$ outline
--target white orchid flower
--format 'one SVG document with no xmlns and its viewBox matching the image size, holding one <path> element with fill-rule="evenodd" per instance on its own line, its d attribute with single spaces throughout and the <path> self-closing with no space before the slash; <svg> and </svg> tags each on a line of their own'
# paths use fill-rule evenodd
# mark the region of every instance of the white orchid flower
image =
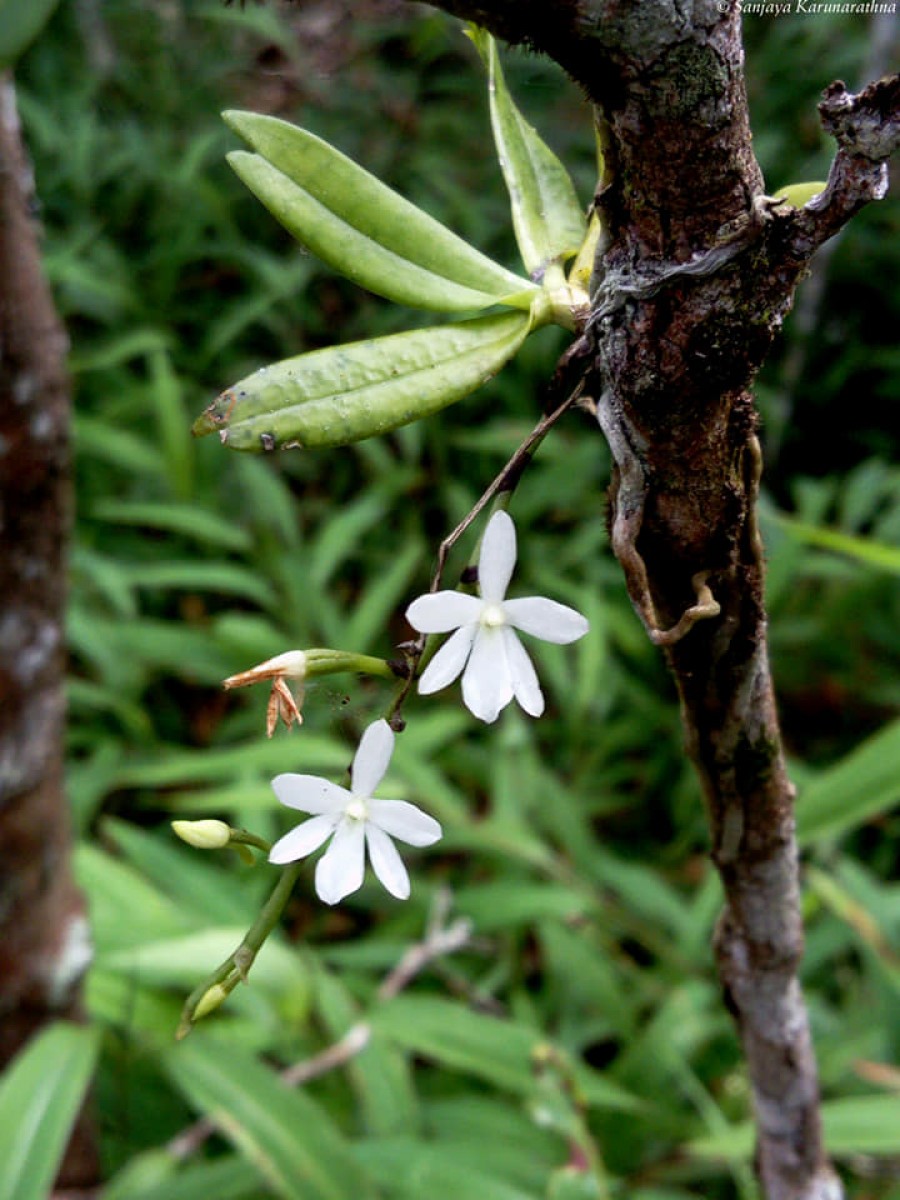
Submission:
<svg viewBox="0 0 900 1200">
<path fill-rule="evenodd" d="M 428 634 L 455 631 L 424 670 L 417 687 L 421 694 L 433 693 L 452 683 L 462 672 L 462 692 L 465 705 L 478 718 L 491 724 L 514 697 L 528 715 L 538 717 L 544 712 L 544 699 L 532 662 L 514 631 L 519 630 L 549 642 L 567 644 L 583 636 L 589 629 L 588 619 L 570 607 L 542 597 L 504 599 L 516 561 L 516 536 L 514 523 L 506 511 L 498 510 L 491 518 L 483 536 L 478 565 L 479 598 L 451 590 L 421 595 L 408 607 L 406 617 L 415 630 Z"/>
<path fill-rule="evenodd" d="M 311 814 L 311 818 L 285 834 L 272 848 L 268 860 L 278 865 L 293 862 L 317 850 L 330 836 L 332 842 L 316 866 L 315 885 L 318 896 L 327 904 L 336 904 L 363 884 L 366 846 L 374 872 L 389 893 L 399 899 L 409 898 L 410 877 L 391 838 L 419 847 L 431 845 L 442 836 L 441 825 L 410 802 L 378 799 L 372 795 L 386 772 L 394 747 L 395 735 L 385 720 L 379 720 L 366 728 L 353 761 L 350 791 L 317 776 L 282 773 L 271 782 L 281 804 Z"/>
</svg>

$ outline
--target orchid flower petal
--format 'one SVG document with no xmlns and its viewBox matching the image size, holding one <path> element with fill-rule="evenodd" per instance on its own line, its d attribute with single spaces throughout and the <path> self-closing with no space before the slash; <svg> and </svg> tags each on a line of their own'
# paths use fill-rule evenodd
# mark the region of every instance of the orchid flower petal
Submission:
<svg viewBox="0 0 900 1200">
<path fill-rule="evenodd" d="M 353 761 L 351 776 L 353 796 L 371 797 L 387 770 L 394 747 L 395 736 L 386 720 L 382 719 L 370 724 L 365 731 L 361 739 Z"/>
<path fill-rule="evenodd" d="M 363 882 L 365 865 L 365 845 L 364 822 L 345 819 L 339 824 L 329 847 L 317 864 L 315 875 L 316 892 L 325 903 L 334 905 L 346 896 L 359 889 Z"/>
<path fill-rule="evenodd" d="M 442 832 L 440 824 L 433 818 L 414 805 L 405 801 L 372 799 L 368 805 L 370 826 L 377 826 L 386 834 L 407 844 L 419 847 L 430 845 L 440 839 Z"/>
<path fill-rule="evenodd" d="M 490 519 L 482 539 L 478 568 L 479 590 L 484 601 L 488 603 L 499 603 L 503 601 L 516 561 L 516 533 L 512 518 L 504 510 L 497 510 Z"/>
<path fill-rule="evenodd" d="M 501 629 L 479 629 L 462 681 L 463 702 L 473 715 L 488 723 L 493 723 L 501 711 L 513 697 L 513 689 L 501 626 Z"/>
<path fill-rule="evenodd" d="M 539 717 L 543 713 L 545 705 L 544 699 L 534 667 L 530 657 L 513 630 L 508 626 L 501 631 L 504 639 L 512 686 L 515 697 L 522 709 L 532 717 Z"/>
<path fill-rule="evenodd" d="M 408 899 L 410 892 L 410 885 L 408 873 L 395 846 L 388 835 L 375 825 L 366 824 L 366 839 L 371 863 L 376 876 L 390 894 L 399 899 Z"/>
<path fill-rule="evenodd" d="M 509 622 L 515 628 L 549 642 L 559 644 L 568 644 L 584 636 L 589 630 L 588 620 L 573 608 L 543 597 L 530 597 L 505 601 L 503 606 Z"/>
<path fill-rule="evenodd" d="M 269 854 L 269 861 L 274 864 L 281 865 L 299 860 L 318 849 L 335 830 L 338 818 L 334 816 L 318 815 L 294 827 L 274 844 Z"/>
<path fill-rule="evenodd" d="M 297 774 L 281 774 L 272 779 L 272 785 L 279 802 L 290 808 L 314 815 L 321 814 L 340 814 L 344 809 L 351 795 L 345 789 L 317 776 Z"/>
<path fill-rule="evenodd" d="M 478 627 L 474 625 L 466 625 L 456 631 L 438 651 L 419 679 L 418 690 L 420 694 L 430 694 L 440 690 L 456 679 L 462 671 L 469 656 Z"/>
<path fill-rule="evenodd" d="M 428 634 L 448 632 L 470 623 L 476 622 L 483 606 L 481 601 L 473 596 L 454 591 L 445 590 L 439 592 L 422 595 L 411 603 L 406 612 L 406 617 L 411 626 L 419 632 Z"/>
</svg>

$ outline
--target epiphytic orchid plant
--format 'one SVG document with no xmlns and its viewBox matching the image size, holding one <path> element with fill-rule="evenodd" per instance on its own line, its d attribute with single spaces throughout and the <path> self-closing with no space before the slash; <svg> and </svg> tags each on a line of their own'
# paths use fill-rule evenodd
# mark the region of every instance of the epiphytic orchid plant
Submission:
<svg viewBox="0 0 900 1200">
<path fill-rule="evenodd" d="M 490 259 L 313 134 L 276 118 L 232 111 L 224 119 L 250 148 L 227 156 L 233 169 L 268 209 L 308 250 L 361 286 L 396 303 L 451 315 L 451 323 L 315 351 L 263 367 L 220 394 L 193 425 L 198 437 L 215 432 L 229 449 L 257 452 L 347 445 L 433 414 L 483 386 L 516 355 L 531 332 L 551 322 L 581 334 L 590 309 L 588 286 L 601 227 L 596 213 L 586 220 L 567 171 L 512 102 L 492 37 L 473 26 L 468 31 L 487 67 L 492 128 L 525 274 L 517 274 Z M 544 712 L 544 699 L 533 664 L 517 632 L 564 645 L 588 633 L 588 621 L 572 608 L 543 597 L 506 598 L 516 559 L 516 531 L 505 507 L 531 456 L 558 418 L 579 398 L 577 389 L 559 399 L 440 547 L 430 591 L 409 604 L 405 615 L 420 637 L 402 647 L 402 657 L 390 660 L 333 648 L 293 649 L 226 679 L 229 689 L 264 681 L 272 685 L 265 726 L 270 737 L 279 719 L 289 728 L 302 722 L 302 688 L 314 676 L 350 671 L 394 681 L 398 688 L 382 719 L 370 725 L 361 738 L 346 786 L 305 774 L 281 774 L 272 783 L 279 801 L 310 816 L 274 844 L 220 822 L 174 822 L 177 834 L 198 849 L 233 847 L 248 857 L 254 847 L 284 869 L 275 890 L 239 948 L 187 998 L 178 1035 L 222 1003 L 248 970 L 284 908 L 307 857 L 329 843 L 315 870 L 315 888 L 322 901 L 333 905 L 362 886 L 366 853 L 378 879 L 396 899 L 409 896 L 409 877 L 393 840 L 424 848 L 441 838 L 436 820 L 406 801 L 378 799 L 373 794 L 388 768 L 405 701 L 417 680 L 420 695 L 432 694 L 462 676 L 462 702 L 480 720 L 492 723 L 513 699 L 533 718 Z M 480 595 L 440 589 L 447 552 L 487 507 L 491 507 L 475 569 Z M 429 634 L 452 634 L 429 662 Z"/>
<path fill-rule="evenodd" d="M 487 66 L 493 133 L 511 200 L 514 229 L 526 274 L 521 276 L 494 262 L 311 133 L 270 117 L 231 111 L 224 118 L 251 148 L 229 154 L 230 165 L 271 212 L 307 249 L 363 287 L 398 303 L 461 317 L 448 324 L 320 350 L 267 366 L 223 392 L 194 424 L 195 435 L 215 432 L 228 449 L 255 451 L 341 445 L 389 431 L 444 408 L 487 382 L 516 354 L 530 333 L 549 322 L 580 332 L 589 308 L 587 285 L 599 227 L 585 219 L 568 172 L 511 101 L 492 37 L 472 27 L 470 34 Z M 175 822 L 176 833 L 197 848 L 259 849 L 284 870 L 273 895 L 238 949 L 187 998 L 179 1035 L 222 1002 L 247 972 L 291 893 L 306 858 L 328 844 L 315 869 L 318 898 L 333 905 L 362 886 L 366 855 L 387 892 L 400 900 L 409 895 L 409 876 L 393 840 L 422 848 L 438 841 L 442 829 L 432 817 L 407 801 L 378 799 L 373 792 L 387 771 L 404 703 L 417 680 L 420 695 L 432 694 L 462 675 L 462 700 L 476 718 L 493 723 L 512 698 L 534 718 L 545 709 L 536 671 L 516 631 L 556 643 L 573 642 L 589 630 L 585 618 L 565 605 L 540 597 L 506 598 L 516 559 L 516 528 L 506 510 L 512 487 L 543 437 L 574 400 L 573 394 L 542 420 L 468 514 L 442 544 L 430 591 L 408 605 L 407 619 L 420 636 L 391 661 L 340 649 L 290 650 L 224 681 L 229 689 L 264 681 L 272 687 L 265 722 L 270 737 L 277 723 L 301 724 L 304 683 L 314 676 L 346 671 L 394 680 L 398 687 L 383 718 L 368 727 L 360 741 L 346 785 L 305 774 L 280 774 L 272 784 L 280 802 L 309 815 L 273 845 L 221 822 Z M 439 589 L 449 548 L 490 505 L 477 562 L 478 595 Z M 426 667 L 429 634 L 455 631 Z"/>
</svg>

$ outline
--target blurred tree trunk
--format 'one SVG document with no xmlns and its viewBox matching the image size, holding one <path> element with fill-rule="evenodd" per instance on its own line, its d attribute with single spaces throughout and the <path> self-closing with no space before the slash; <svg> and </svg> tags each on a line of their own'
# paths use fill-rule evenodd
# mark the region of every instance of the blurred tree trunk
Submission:
<svg viewBox="0 0 900 1200">
<path fill-rule="evenodd" d="M 787 777 L 768 661 L 763 554 L 755 519 L 761 465 L 751 385 L 815 250 L 867 202 L 885 195 L 887 157 L 900 141 L 900 88 L 895 77 L 852 97 L 838 82 L 829 86 L 819 112 L 839 147 L 825 192 L 802 210 L 767 198 L 752 146 L 744 81 L 740 10 L 737 0 L 640 0 L 430 0 L 435 6 L 488 28 L 498 37 L 545 52 L 563 66 L 593 101 L 605 162 L 594 203 L 605 225 L 592 282 L 591 312 L 583 335 L 561 364 L 560 375 L 583 385 L 612 451 L 611 539 L 635 609 L 652 641 L 663 648 L 679 688 L 687 748 L 698 770 L 708 807 L 712 852 L 725 891 L 725 907 L 715 940 L 720 979 L 746 1055 L 757 1126 L 756 1170 L 768 1200 L 839 1200 L 844 1191 L 823 1147 L 816 1066 L 798 974 L 803 947 L 792 787 Z"/>
<path fill-rule="evenodd" d="M 30 169 L 20 134 L 12 76 L 0 73 L 0 925 L 0 1068 L 41 1026 L 58 1017 L 78 1017 L 80 982 L 91 953 L 84 905 L 72 879 L 70 822 L 63 782 L 64 680 L 65 658 L 64 625 L 66 553 L 71 517 L 70 450 L 70 391 L 65 366 L 67 340 L 42 271 Z M 83 1120 L 71 1143 L 59 1180 L 73 1186 L 96 1181 L 96 1159 L 87 1122 Z"/>
</svg>

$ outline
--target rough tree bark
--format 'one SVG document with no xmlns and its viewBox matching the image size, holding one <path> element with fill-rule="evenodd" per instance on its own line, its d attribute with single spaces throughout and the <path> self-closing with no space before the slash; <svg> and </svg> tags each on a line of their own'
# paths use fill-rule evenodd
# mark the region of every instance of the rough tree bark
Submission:
<svg viewBox="0 0 900 1200">
<path fill-rule="evenodd" d="M 57 1017 L 77 1017 L 79 984 L 90 954 L 84 907 L 71 875 L 71 836 L 62 772 L 64 704 L 64 615 L 66 550 L 70 520 L 69 437 L 70 399 L 65 364 L 67 342 L 42 271 L 29 168 L 21 139 L 11 75 L 0 73 L 0 924 L 0 1068 L 44 1024 Z M 88 1124 L 83 1121 L 77 1128 L 59 1179 L 72 1186 L 97 1180 L 96 1160 Z"/>
<path fill-rule="evenodd" d="M 886 159 L 900 141 L 900 80 L 894 76 L 852 97 L 839 82 L 829 86 L 819 110 L 838 147 L 826 192 L 802 211 L 767 199 L 752 148 L 744 83 L 740 15 L 734 0 L 641 0 L 430 0 L 437 7 L 488 27 L 496 36 L 546 52 L 561 64 L 593 100 L 605 153 L 605 171 L 595 199 L 607 232 L 597 258 L 589 324 L 567 359 L 567 370 L 583 378 L 613 455 L 612 540 L 635 608 L 653 641 L 664 648 L 679 688 L 687 747 L 700 775 L 708 806 L 713 856 L 727 899 L 715 940 L 719 974 L 747 1056 L 757 1127 L 757 1171 L 768 1200 L 840 1200 L 844 1190 L 823 1149 L 816 1066 L 797 972 L 803 949 L 792 789 L 786 773 L 767 655 L 763 554 L 754 516 L 761 466 L 750 386 L 815 249 L 887 186 Z"/>
</svg>

